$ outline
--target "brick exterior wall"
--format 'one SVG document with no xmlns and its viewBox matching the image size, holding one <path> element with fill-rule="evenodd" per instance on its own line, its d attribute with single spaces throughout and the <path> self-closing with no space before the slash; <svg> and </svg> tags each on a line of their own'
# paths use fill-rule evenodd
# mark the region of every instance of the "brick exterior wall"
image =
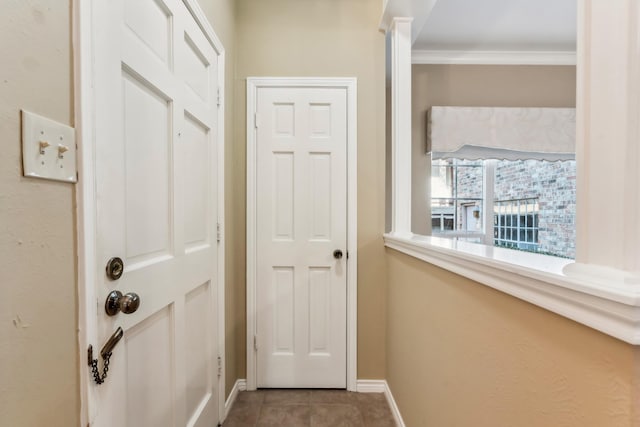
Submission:
<svg viewBox="0 0 640 427">
<path fill-rule="evenodd" d="M 528 160 L 515 162 L 498 162 L 496 167 L 495 194 L 495 200 L 509 200 L 531 198 L 537 198 L 539 203 L 539 251 L 575 259 L 575 235 L 576 191 L 576 169 L 574 161 L 546 162 Z"/>
</svg>

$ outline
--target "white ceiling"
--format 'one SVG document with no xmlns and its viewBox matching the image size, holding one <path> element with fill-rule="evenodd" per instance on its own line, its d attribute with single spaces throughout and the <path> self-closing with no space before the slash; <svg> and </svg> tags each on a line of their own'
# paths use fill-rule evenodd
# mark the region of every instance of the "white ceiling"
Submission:
<svg viewBox="0 0 640 427">
<path fill-rule="evenodd" d="M 429 3 L 434 4 L 416 35 L 413 50 L 430 50 L 467 52 L 484 51 L 553 52 L 575 52 L 576 44 L 576 0 L 437 0 L 424 2 L 425 6 Z"/>
</svg>

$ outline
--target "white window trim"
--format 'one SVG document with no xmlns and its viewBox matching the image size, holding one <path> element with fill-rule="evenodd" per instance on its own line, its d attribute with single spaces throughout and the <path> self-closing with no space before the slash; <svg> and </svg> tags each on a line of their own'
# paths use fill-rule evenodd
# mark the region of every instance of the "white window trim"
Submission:
<svg viewBox="0 0 640 427">
<path fill-rule="evenodd" d="M 578 176 L 577 235 L 577 261 L 435 237 L 412 234 L 406 215 L 411 209 L 410 193 L 411 161 L 404 154 L 411 151 L 410 123 L 392 120 L 392 192 L 402 183 L 402 191 L 392 196 L 392 231 L 384 235 L 385 246 L 401 252 L 554 312 L 634 345 L 640 345 L 640 227 L 636 218 L 640 208 L 640 172 L 637 167 L 640 162 L 640 150 L 636 147 L 640 132 L 632 118 L 640 115 L 640 85 L 635 77 L 640 73 L 640 57 L 633 56 L 640 47 L 640 41 L 628 36 L 640 30 L 640 7 L 632 0 L 626 0 L 614 5 L 594 0 L 580 0 L 578 4 L 577 106 L 577 146 L 576 159 L 581 172 Z M 397 18 L 390 27 L 392 52 L 392 117 L 411 117 L 411 99 L 402 85 L 411 81 L 411 72 L 405 64 L 412 59 L 405 53 L 410 50 L 411 19 Z M 622 191 L 624 208 L 620 222 L 605 230 L 598 226 L 608 210 L 611 191 Z"/>
</svg>

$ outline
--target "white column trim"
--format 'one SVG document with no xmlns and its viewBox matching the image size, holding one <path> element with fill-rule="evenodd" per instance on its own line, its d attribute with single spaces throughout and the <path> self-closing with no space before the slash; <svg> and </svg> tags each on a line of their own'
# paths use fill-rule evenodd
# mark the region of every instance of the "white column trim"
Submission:
<svg viewBox="0 0 640 427">
<path fill-rule="evenodd" d="M 421 31 L 425 25 L 434 7 L 439 0 L 383 0 L 383 11 L 379 27 L 383 31 L 388 32 L 392 26 L 395 17 L 412 17 L 411 41 L 412 45 L 416 41 Z"/>
<path fill-rule="evenodd" d="M 638 54 L 640 23 L 638 2 L 634 0 L 626 0 L 605 3 L 595 0 L 578 1 L 577 132 L 577 157 L 579 172 L 577 179 L 577 261 L 586 264 L 595 264 L 626 271 L 640 271 L 640 224 L 637 217 L 640 210 L 640 179 L 638 168 L 640 153 L 638 148 L 640 108 L 640 85 L 638 78 L 640 67 Z M 612 201 L 617 207 L 612 211 Z M 611 222 L 612 214 L 617 219 Z"/>
<path fill-rule="evenodd" d="M 391 72 L 391 119 L 392 151 L 392 218 L 391 225 L 392 233 L 398 235 L 408 235 L 411 231 L 411 149 L 412 141 L 411 110 L 412 106 L 411 99 L 411 28 L 412 18 L 393 18 L 391 25 Z"/>
<path fill-rule="evenodd" d="M 254 337 L 257 329 L 256 320 L 256 255 L 256 209 L 257 167 L 255 115 L 257 103 L 257 90 L 261 87 L 320 87 L 345 88 L 347 96 L 347 226 L 348 233 L 347 238 L 348 267 L 347 273 L 347 390 L 356 391 L 357 369 L 357 270 L 358 262 L 357 239 L 357 78 L 303 78 L 251 77 L 247 80 L 246 151 L 247 176 L 246 225 L 246 295 L 247 329 L 246 343 L 247 371 L 246 388 L 251 391 L 257 389 L 257 363 L 254 347 Z"/>
</svg>

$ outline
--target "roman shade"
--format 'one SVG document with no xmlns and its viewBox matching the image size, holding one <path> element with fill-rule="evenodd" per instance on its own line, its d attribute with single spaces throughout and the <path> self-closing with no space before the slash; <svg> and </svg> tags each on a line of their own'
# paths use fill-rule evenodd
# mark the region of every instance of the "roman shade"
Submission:
<svg viewBox="0 0 640 427">
<path fill-rule="evenodd" d="M 532 159 L 553 161 L 562 160 L 571 160 L 575 158 L 575 108 L 515 108 L 493 107 L 450 107 L 432 106 L 428 115 L 428 150 L 434 159 L 456 158 L 463 159 L 493 159 L 516 160 Z"/>
</svg>

